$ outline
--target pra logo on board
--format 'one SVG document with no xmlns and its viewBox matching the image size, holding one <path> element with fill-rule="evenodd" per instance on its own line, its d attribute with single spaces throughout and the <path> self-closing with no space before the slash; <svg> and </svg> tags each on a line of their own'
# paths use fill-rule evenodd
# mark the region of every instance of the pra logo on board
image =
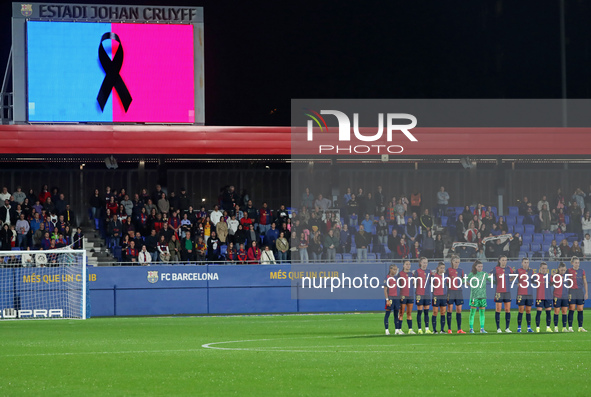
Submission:
<svg viewBox="0 0 591 397">
<path fill-rule="evenodd" d="M 401 154 L 404 150 L 402 145 L 392 144 L 396 132 L 400 132 L 411 142 L 418 142 L 417 138 L 409 131 L 417 125 L 417 120 L 415 116 L 405 113 L 387 113 L 384 118 L 384 113 L 378 113 L 378 122 L 377 131 L 372 134 L 360 131 L 359 124 L 359 113 L 353 113 L 353 136 L 351 132 L 351 120 L 345 113 L 337 110 L 321 110 L 320 113 L 306 108 L 304 114 L 310 118 L 307 122 L 307 131 L 306 140 L 313 143 L 315 139 L 314 128 L 314 122 L 320 130 L 321 137 L 316 140 L 321 140 L 321 144 L 319 144 L 317 154 Z M 322 134 L 327 134 L 329 130 L 323 115 L 332 115 L 338 120 L 338 142 L 331 142 Z M 409 120 L 409 124 L 395 124 L 394 120 Z M 386 124 L 385 131 L 385 141 L 384 138 L 384 124 Z M 352 144 L 357 142 L 362 144 Z"/>
<path fill-rule="evenodd" d="M 6 308 L 2 310 L 2 318 L 5 319 L 28 318 L 42 318 L 63 317 L 63 309 L 49 309 L 51 310 L 43 309 L 18 310 L 11 308 Z"/>
</svg>

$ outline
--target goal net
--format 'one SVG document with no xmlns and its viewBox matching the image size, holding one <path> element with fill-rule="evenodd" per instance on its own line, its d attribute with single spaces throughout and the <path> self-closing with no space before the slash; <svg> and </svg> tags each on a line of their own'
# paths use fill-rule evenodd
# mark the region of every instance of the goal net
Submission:
<svg viewBox="0 0 591 397">
<path fill-rule="evenodd" d="M 87 291 L 86 250 L 63 249 L 40 251 L 0 251 L 0 319 L 66 318 L 73 319 L 87 319 Z"/>
</svg>

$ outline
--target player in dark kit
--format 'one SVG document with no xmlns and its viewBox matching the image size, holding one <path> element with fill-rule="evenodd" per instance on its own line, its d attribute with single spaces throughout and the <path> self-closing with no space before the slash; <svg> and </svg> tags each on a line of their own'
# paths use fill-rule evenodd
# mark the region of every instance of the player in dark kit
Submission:
<svg viewBox="0 0 591 397">
<path fill-rule="evenodd" d="M 452 333 L 451 327 L 453 307 L 456 304 L 456 312 L 457 334 L 466 334 L 461 328 L 462 316 L 463 294 L 462 287 L 464 275 L 464 271 L 459 268 L 460 262 L 460 258 L 456 255 L 452 255 L 451 260 L 451 267 L 447 269 L 446 274 L 449 283 L 447 293 L 447 316 L 448 334 Z"/>
<path fill-rule="evenodd" d="M 571 263 L 572 268 L 567 270 L 567 275 L 571 275 L 571 280 L 573 281 L 572 286 L 569 290 L 569 311 L 568 316 L 569 332 L 573 332 L 572 325 L 574 317 L 574 310 L 577 309 L 578 332 L 587 332 L 583 327 L 584 300 L 588 298 L 588 288 L 585 271 L 580 268 L 580 258 L 572 256 Z"/>
<path fill-rule="evenodd" d="M 521 327 L 524 310 L 526 314 L 527 330 L 528 333 L 533 332 L 531 325 L 531 308 L 533 305 L 533 289 L 531 283 L 532 281 L 533 271 L 529 266 L 529 258 L 522 258 L 522 268 L 517 270 L 518 284 L 517 298 L 516 302 L 518 306 L 518 327 L 517 332 L 521 334 Z"/>
<path fill-rule="evenodd" d="M 389 318 L 391 313 L 394 312 L 395 331 L 395 335 L 402 334 L 401 327 L 401 322 L 398 317 L 398 313 L 400 309 L 400 304 L 399 293 L 397 283 L 398 267 L 394 264 L 389 266 L 389 271 L 384 284 L 384 293 L 386 301 L 384 322 L 386 335 L 390 335 L 389 328 Z"/>
<path fill-rule="evenodd" d="M 563 324 L 562 332 L 568 332 L 567 326 L 567 313 L 569 305 L 568 298 L 568 293 L 566 272 L 567 268 L 565 263 L 561 262 L 558 268 L 558 273 L 552 276 L 553 286 L 553 294 L 554 318 L 555 332 L 558 332 L 558 316 L 561 311 L 562 313 L 562 326 Z"/>
<path fill-rule="evenodd" d="M 402 317 L 406 309 L 407 320 L 408 330 L 409 328 L 408 334 L 414 335 L 415 333 L 412 327 L 412 316 L 413 300 L 411 296 L 412 288 L 410 280 L 411 272 L 411 261 L 405 260 L 403 266 L 403 270 L 399 272 L 398 279 L 399 279 L 398 284 L 400 296 L 400 300 L 401 308 L 400 306 L 399 318 L 400 324 L 402 321 Z"/>
<path fill-rule="evenodd" d="M 440 310 L 440 321 L 441 329 L 440 334 L 445 334 L 446 311 L 447 303 L 446 284 L 444 280 L 445 266 L 445 262 L 439 262 L 436 271 L 431 276 L 431 290 L 433 295 L 433 299 L 432 303 L 433 307 L 432 323 L 433 327 L 433 332 L 437 335 L 437 315 Z"/>
<path fill-rule="evenodd" d="M 532 285 L 535 290 L 536 304 L 536 332 L 540 333 L 540 323 L 542 311 L 546 311 L 546 332 L 552 332 L 551 325 L 552 294 L 552 284 L 548 274 L 548 265 L 544 262 L 540 263 L 539 273 L 532 276 Z"/>
<path fill-rule="evenodd" d="M 497 265 L 491 273 L 493 275 L 495 284 L 495 319 L 497 327 L 497 333 L 502 333 L 500 325 L 500 313 L 504 305 L 506 328 L 504 332 L 511 333 L 510 327 L 510 320 L 511 316 L 510 309 L 511 303 L 510 284 L 511 268 L 507 266 L 507 257 L 503 255 L 499 257 Z"/>
<path fill-rule="evenodd" d="M 429 315 L 430 297 L 429 286 L 431 273 L 427 270 L 428 260 L 425 256 L 419 259 L 419 268 L 413 274 L 416 280 L 415 291 L 415 300 L 417 307 L 417 313 L 418 333 L 423 334 L 421 322 L 421 317 L 424 312 L 425 326 L 425 334 L 432 334 L 429 328 Z"/>
</svg>

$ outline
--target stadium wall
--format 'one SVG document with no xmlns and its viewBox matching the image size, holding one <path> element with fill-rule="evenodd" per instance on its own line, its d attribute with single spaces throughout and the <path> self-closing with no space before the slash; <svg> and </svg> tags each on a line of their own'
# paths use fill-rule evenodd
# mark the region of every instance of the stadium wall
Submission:
<svg viewBox="0 0 591 397">
<path fill-rule="evenodd" d="M 88 268 L 91 316 L 173 315 L 186 314 L 234 314 L 378 311 L 382 310 L 384 300 L 381 288 L 374 291 L 376 299 L 305 299 L 295 296 L 302 291 L 296 287 L 301 281 L 302 274 L 298 274 L 303 265 L 285 265 L 242 266 L 230 265 L 126 267 Z M 35 302 L 47 302 L 48 306 L 41 309 L 59 309 L 49 295 L 65 287 L 63 282 L 45 277 L 52 273 L 50 268 L 0 268 L 0 285 L 11 286 L 0 293 L 0 308 L 11 308 L 30 309 L 30 303 L 20 297 L 31 296 L 31 290 L 37 295 Z M 367 264 L 367 274 L 380 275 L 380 286 L 386 274 L 389 263 Z M 343 264 L 322 264 L 325 269 L 343 268 Z M 581 267 L 588 273 L 591 269 L 591 262 L 582 262 Z M 468 308 L 469 289 L 464 289 L 465 308 Z M 484 270 L 490 272 L 496 263 L 486 262 Z M 512 290 L 512 305 L 515 309 L 516 283 Z M 470 272 L 470 263 L 460 265 L 466 274 Z M 520 262 L 508 262 L 509 266 L 519 268 Z M 494 308 L 493 300 L 489 299 L 487 308 Z M 550 269 L 557 269 L 557 263 L 549 263 Z M 587 300 L 584 307 L 591 307 L 591 301 Z"/>
</svg>

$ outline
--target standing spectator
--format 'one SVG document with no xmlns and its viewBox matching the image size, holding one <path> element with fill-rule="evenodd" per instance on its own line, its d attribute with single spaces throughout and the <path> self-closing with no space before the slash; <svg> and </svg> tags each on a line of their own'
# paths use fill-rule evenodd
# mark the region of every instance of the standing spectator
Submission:
<svg viewBox="0 0 591 397">
<path fill-rule="evenodd" d="M 422 203 L 421 193 L 415 191 L 415 192 L 411 194 L 411 198 L 410 202 L 411 206 L 411 212 L 415 212 L 418 214 L 420 213 L 421 201 Z"/>
<path fill-rule="evenodd" d="M 306 186 L 304 193 L 302 194 L 301 207 L 305 207 L 309 210 L 313 208 L 314 204 L 314 197 L 309 188 L 307 187 Z"/>
<path fill-rule="evenodd" d="M 308 252 L 310 257 L 313 262 L 320 261 L 322 260 L 322 254 L 323 250 L 320 231 L 316 230 L 311 237 L 309 241 Z"/>
<path fill-rule="evenodd" d="M 236 215 L 232 214 L 230 218 L 227 222 L 228 230 L 229 240 L 235 242 L 234 237 L 238 229 L 239 225 L 238 219 L 237 221 L 236 219 Z M 236 242 L 235 245 L 237 245 Z"/>
<path fill-rule="evenodd" d="M 389 230 L 388 223 L 385 219 L 384 215 L 380 215 L 380 217 L 376 227 L 376 233 L 378 240 L 379 244 L 380 244 L 385 247 L 387 245 L 388 241 L 388 232 Z"/>
<path fill-rule="evenodd" d="M 194 244 L 191 238 L 191 232 L 187 230 L 185 238 L 181 242 L 181 260 L 185 262 L 195 260 Z M 171 255 L 175 255 L 174 254 L 171 249 Z"/>
<path fill-rule="evenodd" d="M 414 241 L 418 241 L 420 234 L 420 227 L 414 224 L 412 218 L 409 218 L 404 230 L 409 245 L 414 245 Z"/>
<path fill-rule="evenodd" d="M 130 200 L 129 195 L 126 194 L 120 204 L 123 206 L 125 213 L 128 217 L 132 217 L 133 215 L 134 203 Z M 139 195 L 138 197 L 138 202 L 139 200 Z"/>
<path fill-rule="evenodd" d="M 269 246 L 265 245 L 261 255 L 261 264 L 265 265 L 276 264 L 275 258 L 273 252 L 270 248 Z"/>
<path fill-rule="evenodd" d="M 267 232 L 264 237 L 264 244 L 269 246 L 273 251 L 275 251 L 276 243 L 276 241 L 279 236 L 279 231 L 276 227 L 276 223 L 272 223 L 270 228 Z"/>
<path fill-rule="evenodd" d="M 548 209 L 548 205 L 544 203 L 540 209 L 538 217 L 539 217 L 540 224 L 539 222 L 540 228 L 541 232 L 548 232 L 550 231 L 551 223 L 551 215 Z"/>
<path fill-rule="evenodd" d="M 24 249 L 27 247 L 27 238 L 30 228 L 29 222 L 25 219 L 25 215 L 21 213 L 19 219 L 16 223 L 17 239 L 17 247 Z"/>
<path fill-rule="evenodd" d="M 377 191 L 374 196 L 375 203 L 376 209 L 376 214 L 379 216 L 383 214 L 384 214 L 385 210 L 386 199 L 383 193 L 382 187 L 380 184 L 377 188 Z"/>
<path fill-rule="evenodd" d="M 235 204 L 240 204 L 240 198 L 238 194 L 235 190 L 235 186 L 229 186 L 222 195 L 222 205 L 223 209 L 229 213 L 233 212 Z"/>
<path fill-rule="evenodd" d="M 5 185 L 2 189 L 2 191 L 0 194 L 0 200 L 4 201 L 9 200 L 10 200 L 11 196 L 11 195 L 8 191 L 7 187 Z"/>
<path fill-rule="evenodd" d="M 538 200 L 537 207 L 537 211 L 540 212 L 542 211 L 543 207 L 543 205 L 546 205 L 546 209 L 548 210 L 550 209 L 550 205 L 548 201 L 547 202 L 547 197 L 545 194 L 539 202 Z"/>
<path fill-rule="evenodd" d="M 16 190 L 12 195 L 12 196 L 14 200 L 17 204 L 23 204 L 24 201 L 26 197 L 26 194 L 22 191 L 21 186 L 17 186 Z M 2 199 L 2 195 L 0 195 L 0 200 Z"/>
<path fill-rule="evenodd" d="M 566 200 L 563 194 L 561 189 L 559 188 L 557 191 L 557 193 L 554 202 L 554 208 L 558 209 L 556 210 L 563 209 L 566 207 Z"/>
<path fill-rule="evenodd" d="M 157 184 L 155 188 L 156 190 L 152 193 L 151 197 L 152 201 L 156 206 L 158 202 L 162 197 L 162 195 L 163 191 L 162 188 L 160 184 Z"/>
<path fill-rule="evenodd" d="M 259 232 L 261 235 L 265 234 L 268 229 L 270 228 L 271 220 L 271 212 L 266 202 L 264 202 L 261 209 L 259 211 L 259 221 L 258 219 L 259 227 Z"/>
<path fill-rule="evenodd" d="M 590 234 L 591 234 L 591 220 L 590 211 L 586 210 L 584 215 L 581 220 L 582 228 L 583 235 Z"/>
<path fill-rule="evenodd" d="M 301 263 L 308 263 L 309 261 L 308 248 L 308 240 L 305 233 L 301 232 L 298 246 L 298 250 L 300 258 Z"/>
<path fill-rule="evenodd" d="M 554 233 L 558 228 L 558 216 L 556 208 L 553 208 L 550 213 L 550 232 Z"/>
<path fill-rule="evenodd" d="M 317 199 L 316 199 L 314 203 L 314 207 L 319 209 L 321 211 L 326 211 L 331 205 L 331 203 L 329 199 L 323 198 L 323 194 L 319 194 Z"/>
<path fill-rule="evenodd" d="M 138 262 L 143 266 L 148 266 L 151 264 L 152 260 L 151 255 L 147 250 L 147 249 L 146 245 L 142 245 L 141 251 L 139 252 L 138 257 Z"/>
<path fill-rule="evenodd" d="M 434 257 L 435 247 L 435 240 L 433 239 L 432 232 L 433 231 L 429 230 L 423 239 L 422 244 L 422 252 L 421 250 L 422 255 L 428 258 L 432 258 Z"/>
<path fill-rule="evenodd" d="M 583 251 L 584 258 L 587 259 L 591 258 L 591 235 L 588 233 L 587 233 L 582 243 Z"/>
<path fill-rule="evenodd" d="M 434 254 L 434 258 L 440 259 L 444 259 L 444 255 L 445 243 L 444 242 L 441 233 L 436 236 L 434 247 L 435 246 Z"/>
<path fill-rule="evenodd" d="M 398 233 L 397 229 L 393 228 L 391 233 L 388 237 L 387 245 L 389 250 L 390 250 L 394 258 L 401 238 Z"/>
<path fill-rule="evenodd" d="M 228 234 L 229 230 L 228 225 L 225 220 L 223 216 L 219 221 L 216 226 L 216 232 L 221 244 L 226 244 L 228 240 Z"/>
<path fill-rule="evenodd" d="M 158 254 L 162 261 L 167 262 L 169 261 L 174 262 L 178 262 L 181 258 L 181 254 L 182 250 L 180 242 L 175 235 L 173 235 L 170 242 L 167 245 L 164 236 L 161 236 L 158 245 Z"/>
<path fill-rule="evenodd" d="M 340 233 L 339 242 L 340 249 L 340 253 L 350 253 L 351 251 L 351 233 L 349 229 L 347 224 L 345 223 Z"/>
<path fill-rule="evenodd" d="M 120 242 L 122 234 L 122 223 L 118 219 L 116 214 L 113 214 L 111 220 L 108 225 L 108 233 L 107 231 L 108 237 L 107 243 L 108 249 L 117 246 Z"/>
<path fill-rule="evenodd" d="M 364 229 L 363 225 L 361 225 L 358 232 L 355 235 L 355 240 L 357 251 L 357 261 L 360 262 L 363 260 L 367 260 L 368 247 L 371 241 L 371 237 Z"/>
<path fill-rule="evenodd" d="M 9 199 L 5 199 L 7 200 L 4 200 L 4 206 L 0 208 L 0 223 L 2 223 L 10 225 L 14 225 L 16 222 L 17 218 L 15 209 L 10 205 L 10 203 Z"/>
<path fill-rule="evenodd" d="M 578 206 L 581 211 L 584 211 L 585 207 L 585 200 L 586 194 L 579 188 L 577 188 L 574 193 L 572 197 L 572 199 L 576 202 Z"/>
<path fill-rule="evenodd" d="M 189 209 L 190 204 L 190 200 L 184 187 L 181 187 L 180 192 L 181 190 L 181 192 L 178 198 L 178 207 L 181 211 L 181 213 L 187 212 Z"/>
<path fill-rule="evenodd" d="M 288 260 L 289 243 L 285 236 L 284 232 L 280 232 L 279 237 L 276 242 L 276 247 L 278 254 L 278 259 L 280 263 L 282 263 Z"/>
<path fill-rule="evenodd" d="M 223 214 L 219 209 L 219 205 L 215 205 L 213 210 L 210 215 L 211 223 L 212 221 L 213 226 L 217 226 L 217 224 L 220 220 L 222 218 Z"/>
<path fill-rule="evenodd" d="M 159 238 L 156 234 L 156 232 L 153 228 L 150 232 L 150 235 L 145 238 L 145 242 L 146 250 L 150 253 L 152 261 L 158 261 L 159 254 L 158 253 L 158 246 Z M 165 237 L 164 243 L 168 244 Z"/>
<path fill-rule="evenodd" d="M 166 193 L 162 192 L 158 201 L 157 202 L 158 211 L 163 214 L 167 214 L 170 210 L 170 205 L 169 201 L 166 197 Z"/>
<path fill-rule="evenodd" d="M 365 213 L 369 214 L 372 219 L 375 217 L 376 209 L 376 205 L 375 200 L 371 192 L 368 192 L 366 197 L 365 200 Z"/>
<path fill-rule="evenodd" d="M 213 262 L 218 261 L 220 258 L 221 246 L 221 242 L 217 235 L 216 231 L 212 231 L 210 237 L 207 242 L 207 260 Z"/>
<path fill-rule="evenodd" d="M 573 233 L 577 233 L 579 239 L 581 237 L 582 227 L 582 210 L 576 200 L 572 205 L 570 211 L 570 228 Z"/>
<path fill-rule="evenodd" d="M 437 192 L 437 196 L 438 216 L 440 217 L 446 214 L 446 212 L 449 201 L 450 196 L 449 195 L 447 191 L 446 193 L 444 186 L 441 186 L 439 191 Z"/>
<path fill-rule="evenodd" d="M 420 222 L 422 227 L 422 231 L 424 235 L 426 235 L 428 231 L 432 231 L 433 225 L 433 219 L 429 213 L 429 209 L 425 209 L 423 214 L 420 219 Z"/>
</svg>

